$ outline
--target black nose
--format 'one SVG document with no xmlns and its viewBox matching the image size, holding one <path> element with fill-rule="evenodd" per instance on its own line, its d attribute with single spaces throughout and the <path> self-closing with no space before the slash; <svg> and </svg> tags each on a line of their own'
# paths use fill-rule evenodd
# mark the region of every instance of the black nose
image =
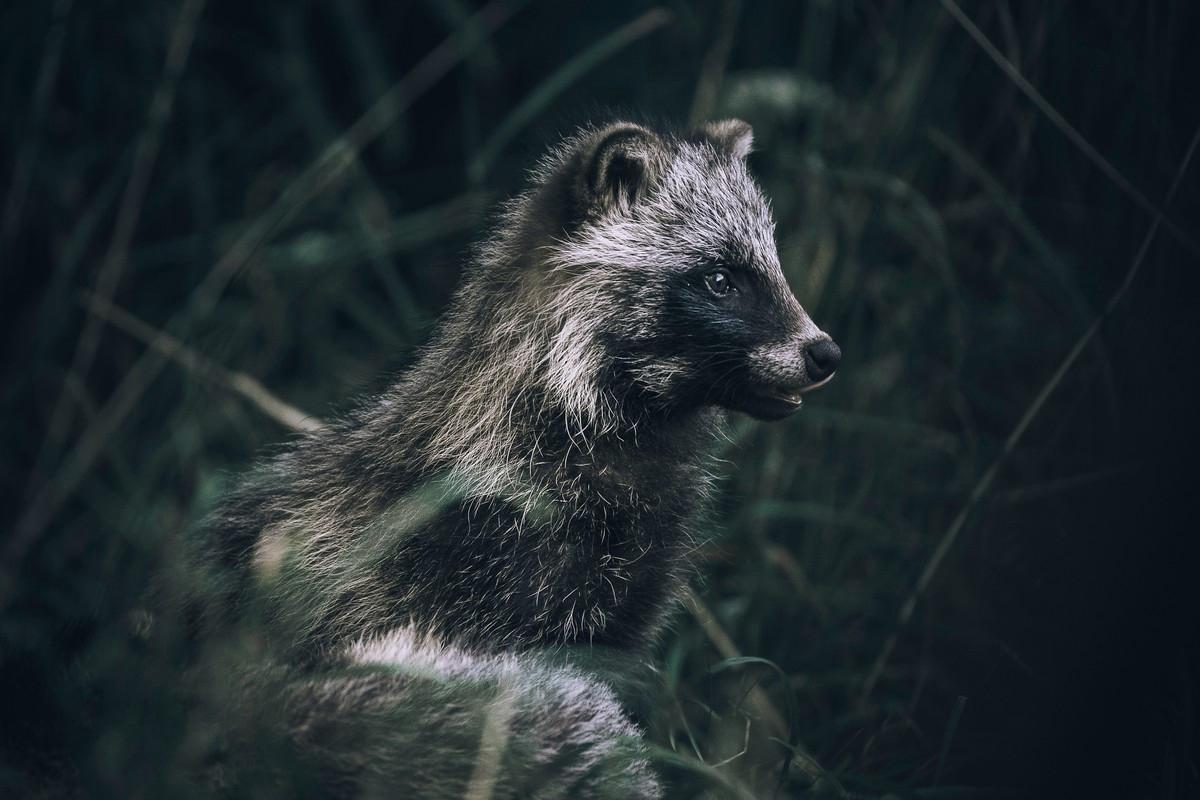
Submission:
<svg viewBox="0 0 1200 800">
<path fill-rule="evenodd" d="M 804 358 L 808 377 L 815 382 L 823 380 L 833 374 L 840 362 L 841 354 L 839 346 L 831 340 L 823 340 L 810 345 L 805 349 Z"/>
</svg>

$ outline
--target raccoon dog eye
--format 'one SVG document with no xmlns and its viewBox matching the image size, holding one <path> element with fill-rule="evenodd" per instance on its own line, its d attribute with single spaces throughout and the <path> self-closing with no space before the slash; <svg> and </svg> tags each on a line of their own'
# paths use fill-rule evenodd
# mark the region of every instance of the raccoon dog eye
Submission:
<svg viewBox="0 0 1200 800">
<path fill-rule="evenodd" d="M 706 286 L 711 293 L 716 296 L 724 296 L 736 290 L 731 281 L 729 273 L 725 270 L 716 270 L 705 275 L 704 281 Z"/>
</svg>

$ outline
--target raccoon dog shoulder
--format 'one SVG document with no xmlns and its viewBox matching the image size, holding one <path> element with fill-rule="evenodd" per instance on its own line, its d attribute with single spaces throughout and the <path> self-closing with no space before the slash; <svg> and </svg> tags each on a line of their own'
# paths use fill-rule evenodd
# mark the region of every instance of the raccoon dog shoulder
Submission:
<svg viewBox="0 0 1200 800">
<path fill-rule="evenodd" d="M 440 326 L 414 366 L 384 392 L 328 428 L 301 440 L 259 466 L 211 520 L 213 557 L 240 576 L 239 599 L 265 614 L 277 652 L 290 659 L 361 663 L 364 654 L 389 652 L 380 641 L 420 641 L 420 648 L 391 647 L 399 661 L 440 646 L 511 676 L 521 654 L 554 645 L 600 646 L 636 653 L 654 642 L 687 580 L 692 529 L 710 491 L 709 453 L 729 411 L 777 420 L 799 408 L 801 395 L 831 378 L 841 353 L 799 305 L 780 270 L 769 207 L 746 167 L 752 134 L 745 122 L 726 120 L 681 133 L 658 132 L 627 122 L 582 129 L 552 150 L 532 172 L 527 190 L 504 207 L 492 234 L 478 249 Z M 627 724 L 616 706 L 590 729 L 592 738 L 620 738 Z M 368 693 L 396 698 L 406 666 Z M 540 687 L 576 680 L 575 674 L 540 671 Z M 593 690 L 601 705 L 612 700 L 597 682 Z M 557 707 L 588 693 L 565 691 Z M 492 687 L 505 678 L 479 678 Z"/>
</svg>

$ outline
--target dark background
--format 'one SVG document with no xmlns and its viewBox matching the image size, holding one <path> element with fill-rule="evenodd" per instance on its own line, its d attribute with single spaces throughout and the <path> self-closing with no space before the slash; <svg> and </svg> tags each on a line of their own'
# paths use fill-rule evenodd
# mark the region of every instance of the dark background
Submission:
<svg viewBox="0 0 1200 800">
<path fill-rule="evenodd" d="M 786 2 L 516 3 L 478 8 L 462 1 L 8 2 L 0 11 L 0 281 L 2 570 L 0 577 L 0 794 L 16 796 L 74 783 L 94 797 L 188 796 L 187 766 L 205 733 L 176 690 L 187 646 L 142 605 L 152 575 L 186 583 L 185 530 L 262 446 L 287 438 L 290 428 L 228 385 L 248 377 L 307 414 L 327 415 L 410 358 L 454 286 L 465 250 L 544 146 L 582 121 L 621 112 L 673 121 L 739 115 L 756 128 L 752 164 L 776 210 L 781 259 L 802 303 L 846 353 L 838 378 L 795 418 L 773 427 L 741 420 L 723 456 L 723 491 L 696 590 L 707 612 L 683 614 L 659 653 L 662 679 L 642 714 L 653 741 L 686 762 L 672 773 L 677 796 L 695 796 L 716 774 L 753 796 L 773 796 L 781 747 L 761 742 L 740 756 L 752 684 L 793 725 L 799 748 L 784 795 L 1200 797 L 1200 642 L 1194 485 L 1200 165 L 1189 166 L 1168 208 L 1166 198 L 1200 122 L 1200 7 L 1190 2 L 999 2 L 951 4 L 870 0 Z M 350 167 L 304 172 L 402 78 L 409 102 L 382 110 L 380 135 L 364 138 Z M 1041 110 L 968 31 L 972 24 L 1046 100 Z M 105 323 L 87 333 L 84 291 L 97 291 L 150 328 L 100 307 Z M 157 329 L 199 354 L 161 360 L 146 348 Z M 1080 337 L 1099 320 L 1099 331 L 1062 376 L 1054 375 Z M 1047 386 L 1052 387 L 1012 448 L 1004 443 Z M 1136 263 L 1136 275 L 1110 315 L 1103 310 Z M 914 613 L 904 626 L 897 615 L 918 586 Z"/>
</svg>

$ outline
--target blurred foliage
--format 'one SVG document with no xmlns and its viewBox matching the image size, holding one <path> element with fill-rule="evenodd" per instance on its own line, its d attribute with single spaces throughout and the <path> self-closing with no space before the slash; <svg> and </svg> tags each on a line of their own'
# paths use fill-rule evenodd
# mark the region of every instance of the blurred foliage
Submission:
<svg viewBox="0 0 1200 800">
<path fill-rule="evenodd" d="M 466 249 L 545 144 L 580 121 L 617 111 L 676 120 L 737 115 L 755 126 L 753 166 L 774 206 L 781 259 L 802 303 L 847 354 L 837 379 L 787 424 L 737 423 L 693 613 L 683 614 L 660 654 L 660 684 L 640 711 L 680 797 L 720 791 L 789 796 L 990 797 L 993 789 L 1070 796 L 1195 797 L 1195 629 L 1174 568 L 1189 555 L 1155 492 L 1171 487 L 1191 430 L 1181 370 L 1198 343 L 1185 301 L 1196 288 L 1199 198 L 1195 169 L 1185 178 L 1126 301 L 1062 380 L 971 513 L 907 626 L 896 622 L 936 549 L 1018 421 L 1128 271 L 1154 217 L 1041 112 L 940 3 L 885 0 L 564 4 L 531 0 L 477 10 L 461 0 L 285 2 L 86 3 L 62 0 L 2 6 L 0 308 L 4 372 L 1 472 L 7 535 L 0 596 L 0 795 L 48 794 L 64 776 L 98 798 L 194 794 L 183 770 L 207 734 L 178 697 L 186 646 L 170 620 L 145 613 L 151 576 L 186 584 L 186 528 L 262 448 L 290 431 L 229 384 L 250 379 L 293 406 L 322 417 L 411 359 L 452 290 Z M 1198 122 L 1197 7 L 1190 3 L 1014 3 L 963 3 L 973 24 L 1140 194 L 1161 205 Z M 84 290 L 104 292 L 107 262 L 114 304 L 210 361 L 209 368 L 154 356 L 130 326 L 101 325 L 83 370 L 71 366 L 88 334 Z M 356 156 L 341 137 L 400 80 L 402 103 L 381 109 L 387 122 Z"/>
</svg>

